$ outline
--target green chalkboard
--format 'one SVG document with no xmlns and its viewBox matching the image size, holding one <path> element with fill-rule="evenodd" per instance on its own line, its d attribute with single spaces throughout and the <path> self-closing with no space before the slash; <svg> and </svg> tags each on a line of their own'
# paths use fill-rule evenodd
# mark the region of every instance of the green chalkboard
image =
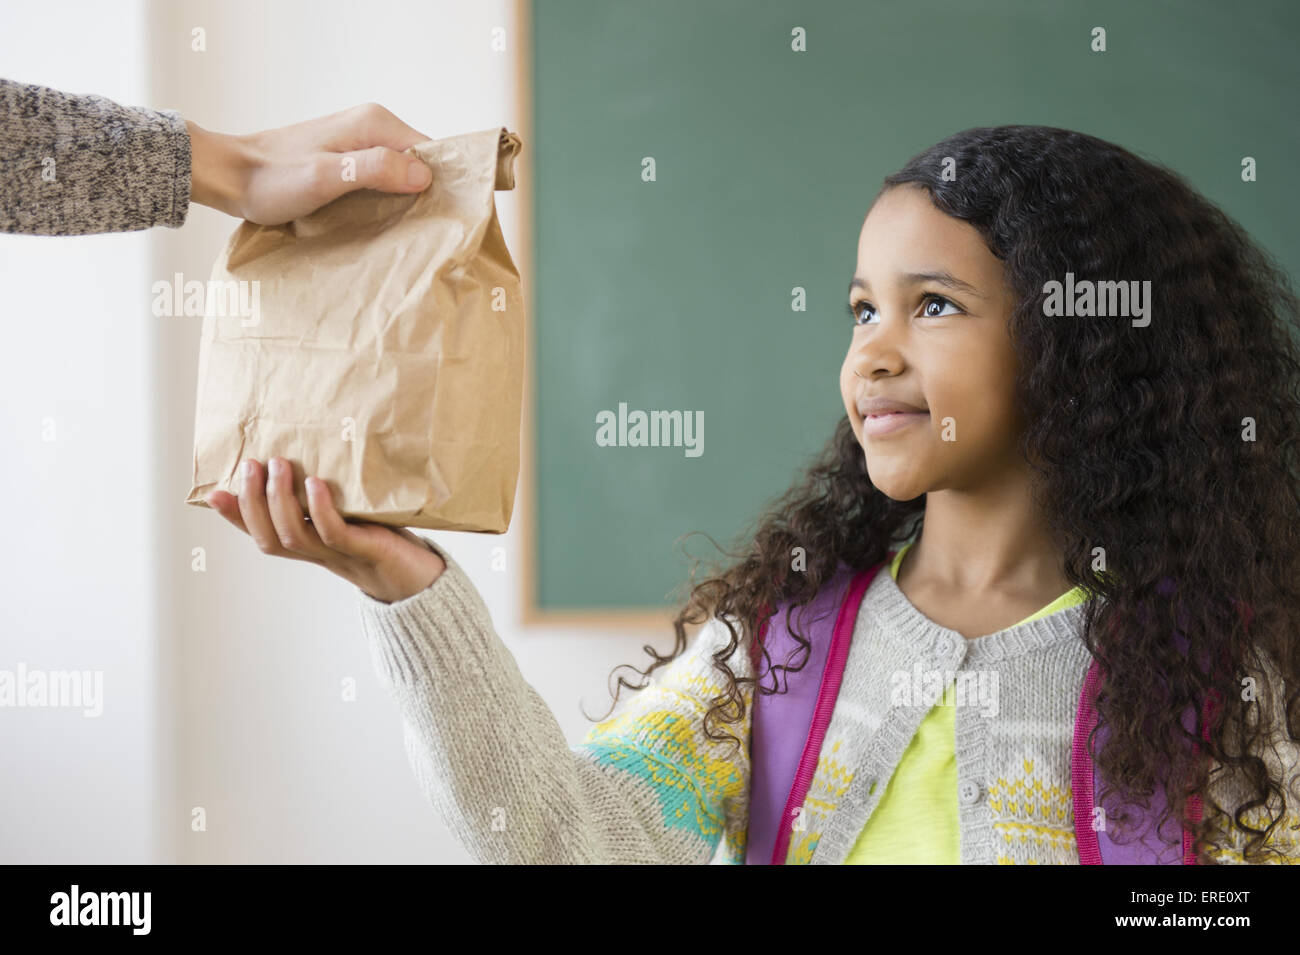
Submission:
<svg viewBox="0 0 1300 955">
<path fill-rule="evenodd" d="M 687 531 L 702 530 L 727 545 L 794 477 L 843 416 L 837 376 L 852 333 L 843 309 L 861 222 L 881 179 L 928 145 L 967 127 L 1019 123 L 1062 126 L 1097 135 L 1172 166 L 1240 221 L 1296 275 L 1300 210 L 1293 179 L 1300 132 L 1294 120 L 1300 5 L 1279 2 L 933 2 L 779 2 L 548 0 L 531 5 L 532 210 L 534 361 L 531 567 L 536 615 L 565 611 L 662 611 L 690 568 L 687 555 L 716 556 L 703 536 L 675 543 Z M 703 415 L 701 454 L 680 446 L 600 446 L 597 416 L 624 410 Z M 1241 182 L 1241 157 L 1256 157 L 1259 181 Z M 1106 52 L 1091 50 L 1094 27 L 1106 29 Z M 806 289 L 806 311 L 792 309 L 795 288 Z M 806 51 L 793 50 L 796 29 L 804 31 Z"/>
</svg>

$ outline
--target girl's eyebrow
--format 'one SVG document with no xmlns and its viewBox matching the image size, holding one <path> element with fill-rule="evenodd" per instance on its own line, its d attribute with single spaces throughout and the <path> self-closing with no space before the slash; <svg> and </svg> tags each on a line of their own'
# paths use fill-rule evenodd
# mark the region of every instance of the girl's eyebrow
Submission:
<svg viewBox="0 0 1300 955">
<path fill-rule="evenodd" d="M 933 271 L 913 272 L 901 274 L 899 278 L 903 284 L 916 285 L 928 281 L 936 282 L 954 290 L 983 299 L 987 298 L 973 286 L 943 270 Z M 850 296 L 854 288 L 870 289 L 865 279 L 855 276 L 850 283 L 848 291 Z"/>
</svg>

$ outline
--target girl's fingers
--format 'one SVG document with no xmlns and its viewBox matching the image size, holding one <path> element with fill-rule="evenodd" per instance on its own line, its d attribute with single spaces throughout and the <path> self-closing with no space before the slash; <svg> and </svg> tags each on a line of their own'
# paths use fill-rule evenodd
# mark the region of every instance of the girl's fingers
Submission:
<svg viewBox="0 0 1300 955">
<path fill-rule="evenodd" d="M 241 531 L 248 533 L 239 510 L 237 498 L 227 492 L 218 490 L 210 493 L 205 499 L 210 506 Z"/>
<path fill-rule="evenodd" d="M 273 457 L 270 461 L 270 474 L 267 484 L 268 509 L 275 532 L 281 546 L 291 553 L 313 561 L 323 561 L 339 555 L 323 543 L 313 527 L 305 521 L 293 487 L 292 464 L 282 457 Z"/>
<path fill-rule="evenodd" d="M 333 550 L 352 557 L 365 560 L 373 559 L 373 535 L 367 534 L 363 528 L 346 523 L 333 505 L 332 498 L 325 482 L 316 477 L 307 477 L 306 482 L 309 511 L 312 523 L 322 542 Z"/>
<path fill-rule="evenodd" d="M 240 492 L 238 497 L 240 514 L 249 533 L 263 553 L 270 556 L 281 556 L 302 560 L 299 556 L 286 551 L 280 544 L 277 532 L 271 519 L 264 490 L 265 474 L 261 464 L 250 458 L 245 461 Z"/>
</svg>

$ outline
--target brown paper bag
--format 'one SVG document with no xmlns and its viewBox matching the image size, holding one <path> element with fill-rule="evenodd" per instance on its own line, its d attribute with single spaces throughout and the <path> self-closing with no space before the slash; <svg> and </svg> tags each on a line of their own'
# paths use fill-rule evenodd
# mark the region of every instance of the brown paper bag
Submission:
<svg viewBox="0 0 1300 955">
<path fill-rule="evenodd" d="M 191 504 L 207 506 L 202 498 L 214 488 L 238 494 L 244 458 L 285 457 L 294 463 L 294 488 L 306 516 L 305 476 L 325 479 L 342 516 L 397 526 L 502 533 L 509 527 L 518 477 L 525 331 L 520 280 L 498 224 L 493 191 L 514 189 L 514 160 L 522 145 L 516 134 L 496 128 L 416 144 L 407 151 L 432 167 L 433 183 L 420 194 L 395 195 L 359 189 L 302 218 L 273 228 L 242 222 L 214 266 L 208 289 L 199 362 Z"/>
</svg>

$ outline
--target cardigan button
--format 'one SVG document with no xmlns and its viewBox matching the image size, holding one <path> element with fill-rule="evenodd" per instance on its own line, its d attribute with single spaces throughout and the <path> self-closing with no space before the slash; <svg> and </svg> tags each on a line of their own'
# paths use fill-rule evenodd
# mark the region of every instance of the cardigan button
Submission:
<svg viewBox="0 0 1300 955">
<path fill-rule="evenodd" d="M 972 805 L 979 801 L 982 793 L 982 788 L 978 783 L 971 781 L 963 781 L 958 788 L 958 794 L 960 802 L 964 805 Z"/>
<path fill-rule="evenodd" d="M 934 651 L 937 656 L 946 657 L 951 651 L 952 645 L 949 639 L 945 636 L 940 636 L 936 638 L 934 646 Z"/>
</svg>

